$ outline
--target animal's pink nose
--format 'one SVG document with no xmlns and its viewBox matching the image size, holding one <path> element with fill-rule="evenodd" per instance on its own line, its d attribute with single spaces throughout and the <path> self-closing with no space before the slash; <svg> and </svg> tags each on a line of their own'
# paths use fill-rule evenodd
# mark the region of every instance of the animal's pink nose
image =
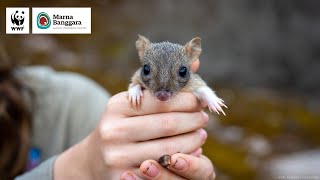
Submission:
<svg viewBox="0 0 320 180">
<path fill-rule="evenodd" d="M 156 98 L 161 101 L 166 101 L 171 97 L 171 93 L 167 91 L 163 90 L 159 91 L 158 90 L 155 94 Z"/>
</svg>

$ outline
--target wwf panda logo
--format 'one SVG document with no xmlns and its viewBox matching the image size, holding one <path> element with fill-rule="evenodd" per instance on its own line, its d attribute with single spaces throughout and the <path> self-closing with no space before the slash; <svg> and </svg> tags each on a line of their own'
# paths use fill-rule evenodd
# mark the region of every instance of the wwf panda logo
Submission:
<svg viewBox="0 0 320 180">
<path fill-rule="evenodd" d="M 12 23 L 18 26 L 23 25 L 25 17 L 24 11 L 21 11 L 21 14 L 18 10 L 16 11 L 13 13 L 12 12 L 11 19 Z"/>
</svg>

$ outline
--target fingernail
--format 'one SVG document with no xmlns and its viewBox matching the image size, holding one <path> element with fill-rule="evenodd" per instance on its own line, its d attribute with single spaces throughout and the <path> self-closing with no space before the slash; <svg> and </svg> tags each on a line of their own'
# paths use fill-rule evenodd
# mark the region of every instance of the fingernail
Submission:
<svg viewBox="0 0 320 180">
<path fill-rule="evenodd" d="M 120 178 L 123 180 L 136 180 L 131 173 L 126 173 Z"/>
<path fill-rule="evenodd" d="M 200 130 L 200 135 L 203 140 L 206 140 L 207 136 L 207 132 L 203 129 Z"/>
<path fill-rule="evenodd" d="M 209 118 L 208 114 L 203 111 L 201 111 L 203 116 L 206 123 L 208 122 Z"/>
<path fill-rule="evenodd" d="M 147 167 L 145 172 L 144 172 L 147 176 L 151 177 L 155 177 L 159 174 L 159 170 L 157 166 L 150 162 L 149 166 Z"/>
<path fill-rule="evenodd" d="M 176 161 L 175 162 L 172 167 L 178 170 L 183 170 L 187 165 L 187 161 L 181 157 L 178 157 Z"/>
</svg>

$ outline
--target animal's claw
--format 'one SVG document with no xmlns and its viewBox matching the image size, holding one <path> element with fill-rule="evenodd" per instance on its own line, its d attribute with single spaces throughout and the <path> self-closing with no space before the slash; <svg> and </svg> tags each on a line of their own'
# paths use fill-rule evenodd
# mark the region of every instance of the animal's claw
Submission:
<svg viewBox="0 0 320 180">
<path fill-rule="evenodd" d="M 205 86 L 203 87 L 201 87 L 195 90 L 194 93 L 202 102 L 208 106 L 210 112 L 212 113 L 212 111 L 213 111 L 220 115 L 220 111 L 223 115 L 226 115 L 222 108 L 223 107 L 227 108 L 227 106 L 223 103 L 224 101 L 215 94 L 209 87 Z"/>
<path fill-rule="evenodd" d="M 216 107 L 212 104 L 208 104 L 208 108 L 211 113 L 213 112 L 211 111 L 217 112 L 215 113 L 220 114 Z"/>
<path fill-rule="evenodd" d="M 224 99 L 223 101 L 220 97 L 218 103 L 221 107 L 222 106 L 226 108 L 228 108 L 224 103 Z"/>
<path fill-rule="evenodd" d="M 141 98 L 143 97 L 142 88 L 141 90 L 141 85 L 139 84 L 135 85 L 130 85 L 128 90 L 129 96 L 129 101 L 132 106 L 136 109 L 140 106 L 141 102 Z"/>
</svg>

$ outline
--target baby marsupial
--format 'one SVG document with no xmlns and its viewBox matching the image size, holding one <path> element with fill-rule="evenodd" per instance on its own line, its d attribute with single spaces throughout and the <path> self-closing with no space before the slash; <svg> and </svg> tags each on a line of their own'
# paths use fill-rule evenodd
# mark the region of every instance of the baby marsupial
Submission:
<svg viewBox="0 0 320 180">
<path fill-rule="evenodd" d="M 223 107 L 227 108 L 222 99 L 217 96 L 215 92 L 211 89 L 201 77 L 195 73 L 191 71 L 191 63 L 198 59 L 201 53 L 201 39 L 198 37 L 194 38 L 185 45 L 181 45 L 168 42 L 153 43 L 143 36 L 139 35 L 139 38 L 136 42 L 136 46 L 140 59 L 141 67 L 133 74 L 128 90 L 130 103 L 135 107 L 140 106 L 143 95 L 142 89 L 147 89 L 160 101 L 166 101 L 179 92 L 183 91 L 186 92 L 191 92 L 203 103 L 208 106 L 209 110 L 220 114 L 219 111 L 225 115 L 225 113 L 222 108 Z"/>
</svg>

